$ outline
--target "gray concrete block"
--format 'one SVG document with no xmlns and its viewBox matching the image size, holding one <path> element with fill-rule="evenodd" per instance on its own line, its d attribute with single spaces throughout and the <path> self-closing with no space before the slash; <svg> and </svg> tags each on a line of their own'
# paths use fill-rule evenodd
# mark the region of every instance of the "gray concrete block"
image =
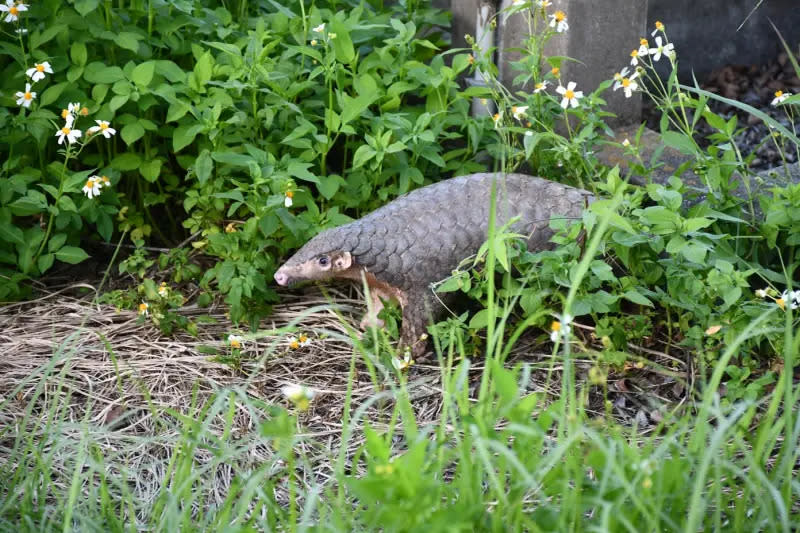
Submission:
<svg viewBox="0 0 800 533">
<path fill-rule="evenodd" d="M 468 47 L 464 38 L 465 34 L 475 35 L 477 11 L 479 6 L 483 0 L 451 0 L 451 4 L 450 8 L 453 16 L 452 21 L 452 46 L 455 48 L 461 48 Z"/>
<path fill-rule="evenodd" d="M 630 51 L 639 46 L 639 39 L 647 35 L 647 0 L 604 0 L 600 2 L 589 0 L 554 0 L 549 12 L 559 9 L 566 13 L 569 26 L 569 31 L 552 38 L 546 51 L 549 56 L 558 55 L 572 57 L 580 62 L 565 62 L 561 69 L 563 82 L 576 81 L 578 90 L 588 93 L 594 91 L 600 82 L 612 78 L 614 74 L 630 64 Z M 641 115 L 641 95 L 625 98 L 621 90 L 604 94 L 608 104 L 607 110 L 617 114 L 617 119 L 608 122 L 612 125 L 627 124 L 640 121 Z"/>
<path fill-rule="evenodd" d="M 690 80 L 693 71 L 701 82 L 710 71 L 728 64 L 763 64 L 775 57 L 778 50 L 784 50 L 770 22 L 774 23 L 790 46 L 796 48 L 800 39 L 800 2 L 796 0 L 770 0 L 762 3 L 755 0 L 649 0 L 648 16 L 650 27 L 657 19 L 665 24 L 668 37 L 675 45 L 678 56 L 679 76 L 685 80 Z"/>
</svg>

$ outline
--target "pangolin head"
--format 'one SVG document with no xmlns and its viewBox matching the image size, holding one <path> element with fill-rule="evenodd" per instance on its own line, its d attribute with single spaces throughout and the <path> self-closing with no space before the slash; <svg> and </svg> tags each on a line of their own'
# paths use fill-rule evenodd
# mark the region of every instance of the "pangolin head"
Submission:
<svg viewBox="0 0 800 533">
<path fill-rule="evenodd" d="M 286 286 L 305 281 L 330 279 L 339 276 L 354 266 L 354 260 L 351 254 L 346 248 L 346 237 L 344 229 L 340 227 L 323 231 L 310 240 L 281 266 L 274 275 L 276 282 L 282 286 Z"/>
</svg>

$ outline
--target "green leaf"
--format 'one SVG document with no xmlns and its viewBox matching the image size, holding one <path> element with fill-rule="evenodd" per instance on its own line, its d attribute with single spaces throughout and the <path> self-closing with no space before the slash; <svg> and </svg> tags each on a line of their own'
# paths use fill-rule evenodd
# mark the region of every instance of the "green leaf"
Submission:
<svg viewBox="0 0 800 533">
<path fill-rule="evenodd" d="M 191 110 L 191 106 L 187 103 L 181 100 L 176 100 L 171 102 L 167 110 L 166 122 L 176 121 L 183 117 L 187 112 Z"/>
<path fill-rule="evenodd" d="M 65 246 L 55 253 L 56 258 L 60 261 L 71 264 L 76 264 L 82 262 L 90 256 L 82 249 L 74 246 Z"/>
<path fill-rule="evenodd" d="M 487 327 L 489 314 L 487 309 L 482 309 L 475 314 L 471 319 L 469 323 L 468 327 L 473 330 L 479 330 Z"/>
<path fill-rule="evenodd" d="M 125 142 L 129 146 L 138 140 L 144 135 L 145 131 L 143 126 L 137 121 L 133 123 L 128 124 L 121 129 L 120 135 Z"/>
<path fill-rule="evenodd" d="M 168 60 L 158 60 L 154 63 L 156 64 L 155 69 L 158 74 L 165 77 L 170 83 L 184 83 L 187 75 L 176 63 Z"/>
<path fill-rule="evenodd" d="M 204 149 L 197 158 L 195 162 L 195 172 L 201 185 L 204 183 L 210 178 L 213 171 L 214 164 L 212 159 L 208 150 Z"/>
<path fill-rule="evenodd" d="M 29 190 L 26 196 L 19 198 L 10 204 L 9 205 L 13 214 L 19 216 L 27 216 L 39 213 L 43 211 L 47 208 L 47 204 L 46 197 L 42 193 L 33 190 Z"/>
<path fill-rule="evenodd" d="M 288 166 L 287 170 L 288 174 L 294 178 L 319 184 L 319 178 L 307 169 L 313 165 L 310 163 L 303 163 L 299 161 L 292 161 Z"/>
<path fill-rule="evenodd" d="M 675 149 L 684 154 L 689 155 L 695 155 L 697 151 L 696 147 L 692 139 L 685 134 L 673 131 L 667 131 L 661 134 L 661 136 L 664 143 L 668 146 Z"/>
<path fill-rule="evenodd" d="M 113 221 L 111 217 L 106 213 L 101 211 L 98 215 L 96 223 L 97 228 L 98 232 L 103 238 L 105 242 L 109 242 L 113 233 Z"/>
<path fill-rule="evenodd" d="M 86 81 L 93 84 L 101 83 L 108 84 L 112 84 L 120 80 L 124 79 L 124 74 L 121 68 L 114 66 L 108 66 L 101 62 L 91 62 L 86 67 L 83 76 Z"/>
<path fill-rule="evenodd" d="M 99 4 L 99 0 L 77 0 L 73 3 L 76 10 L 81 16 L 85 16 L 94 11 L 97 10 Z"/>
<path fill-rule="evenodd" d="M 195 90 L 199 92 L 205 92 L 205 85 L 211 80 L 213 69 L 213 58 L 209 52 L 205 52 L 198 60 L 193 70 L 193 74 L 190 81 L 190 86 Z"/>
<path fill-rule="evenodd" d="M 634 303 L 651 307 L 655 307 L 650 300 L 635 290 L 631 289 L 626 292 L 622 297 Z"/>
<path fill-rule="evenodd" d="M 332 199 L 339 189 L 345 182 L 339 175 L 330 175 L 329 176 L 321 178 L 317 184 L 317 187 L 321 195 L 327 200 Z"/>
<path fill-rule="evenodd" d="M 704 264 L 706 255 L 708 251 L 708 247 L 701 243 L 694 241 L 689 241 L 681 250 L 681 252 L 684 257 L 690 261 L 700 264 Z"/>
<path fill-rule="evenodd" d="M 173 149 L 176 153 L 193 142 L 197 134 L 203 130 L 204 126 L 201 124 L 192 123 L 192 124 L 183 125 L 176 128 L 173 133 Z"/>
<path fill-rule="evenodd" d="M 58 24 L 56 25 L 50 26 L 42 32 L 33 32 L 30 41 L 30 48 L 37 49 L 54 38 L 57 35 L 69 27 L 65 24 Z"/>
<path fill-rule="evenodd" d="M 336 34 L 336 38 L 332 39 L 333 46 L 337 61 L 347 64 L 351 63 L 355 57 L 355 50 L 348 29 L 341 20 L 333 20 L 330 25 L 331 32 Z"/>
<path fill-rule="evenodd" d="M 142 164 L 139 169 L 140 174 L 149 182 L 154 182 L 159 178 L 162 164 L 162 159 L 153 159 Z"/>
<path fill-rule="evenodd" d="M 76 212 L 78 211 L 77 207 L 72 199 L 68 195 L 64 195 L 59 198 L 57 204 L 58 208 L 62 211 L 71 212 Z"/>
<path fill-rule="evenodd" d="M 104 101 L 109 89 L 109 86 L 105 84 L 98 84 L 94 86 L 93 85 L 91 94 L 94 101 L 99 104 Z"/>
<path fill-rule="evenodd" d="M 353 167 L 354 169 L 358 168 L 363 165 L 375 156 L 376 152 L 373 148 L 365 144 L 359 147 L 356 151 L 353 157 Z"/>
<path fill-rule="evenodd" d="M 355 79 L 354 83 L 358 97 L 353 98 L 346 94 L 342 93 L 341 98 L 342 107 L 341 120 L 341 124 L 345 125 L 361 115 L 369 106 L 379 98 L 376 81 L 368 74 L 364 74 Z"/>
<path fill-rule="evenodd" d="M 707 227 L 713 223 L 714 221 L 711 219 L 703 217 L 695 217 L 684 220 L 684 229 L 687 233 L 696 231 Z"/>
<path fill-rule="evenodd" d="M 594 275 L 599 279 L 603 281 L 612 281 L 616 278 L 613 273 L 612 267 L 603 261 L 595 260 L 591 262 L 590 268 Z"/>
<path fill-rule="evenodd" d="M 67 239 L 67 233 L 57 233 L 51 237 L 47 245 L 49 252 L 54 252 L 61 248 L 65 243 Z"/>
<path fill-rule="evenodd" d="M 155 71 L 155 61 L 147 61 L 136 66 L 131 73 L 131 81 L 139 85 L 144 86 L 149 85 L 153 78 Z"/>
<path fill-rule="evenodd" d="M 141 164 L 141 158 L 138 153 L 128 152 L 115 157 L 111 164 L 112 168 L 123 171 L 128 171 L 137 169 Z"/>
<path fill-rule="evenodd" d="M 40 105 L 45 106 L 49 105 L 56 101 L 62 93 L 65 88 L 70 84 L 66 82 L 62 82 L 50 86 L 44 90 L 40 98 Z"/>
<path fill-rule="evenodd" d="M 120 47 L 131 51 L 135 53 L 138 52 L 139 46 L 139 40 L 143 38 L 139 34 L 130 32 L 120 32 L 117 36 L 114 42 Z"/>
<path fill-rule="evenodd" d="M 22 230 L 8 222 L 0 222 L 0 242 L 7 242 L 19 245 L 24 245 L 25 243 L 24 235 Z"/>
<path fill-rule="evenodd" d="M 506 243 L 504 239 L 499 239 L 495 239 L 494 244 L 495 257 L 497 261 L 503 268 L 507 273 L 509 270 L 509 261 L 508 259 Z"/>
<path fill-rule="evenodd" d="M 73 64 L 80 66 L 84 66 L 87 61 L 87 50 L 85 44 L 82 42 L 74 42 L 71 47 L 70 54 Z"/>
<path fill-rule="evenodd" d="M 40 256 L 37 261 L 38 270 L 42 274 L 51 268 L 54 262 L 55 255 L 51 253 L 47 253 Z"/>
<path fill-rule="evenodd" d="M 274 212 L 271 212 L 259 218 L 258 226 L 264 237 L 269 237 L 280 227 L 280 222 L 278 218 Z"/>
<path fill-rule="evenodd" d="M 109 103 L 109 108 L 112 112 L 116 112 L 120 108 L 129 100 L 129 95 L 117 95 L 112 97 Z"/>
</svg>

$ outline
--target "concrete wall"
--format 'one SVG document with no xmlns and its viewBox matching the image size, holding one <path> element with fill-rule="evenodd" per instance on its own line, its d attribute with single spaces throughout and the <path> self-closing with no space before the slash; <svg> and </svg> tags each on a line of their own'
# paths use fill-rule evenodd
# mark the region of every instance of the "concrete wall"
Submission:
<svg viewBox="0 0 800 533">
<path fill-rule="evenodd" d="M 800 38 L 800 0 L 764 0 L 758 8 L 759 0 L 649 0 L 648 17 L 648 28 L 658 19 L 665 24 L 668 37 L 675 44 L 679 62 L 679 77 L 690 81 L 693 70 L 701 83 L 710 71 L 728 64 L 762 64 L 776 57 L 781 42 L 770 24 L 771 20 L 779 30 L 788 44 L 796 49 Z M 737 33 L 737 28 L 743 23 L 742 27 Z"/>
<path fill-rule="evenodd" d="M 553 5 L 547 9 L 549 14 L 559 9 L 566 12 L 570 28 L 567 32 L 557 35 L 550 41 L 547 56 L 559 55 L 572 57 L 580 62 L 565 62 L 562 66 L 562 78 L 563 82 L 576 81 L 579 90 L 589 93 L 595 90 L 599 83 L 610 78 L 630 61 L 629 52 L 637 46 L 646 29 L 647 0 L 553 0 Z M 508 85 L 520 73 L 511 69 L 511 63 L 519 59 L 520 54 L 512 49 L 521 46 L 527 36 L 528 28 L 525 17 L 521 12 L 509 17 L 501 16 L 497 33 L 498 61 L 501 81 Z M 477 8 L 487 0 L 451 0 L 451 9 L 453 14 L 452 39 L 454 47 L 465 47 L 464 33 L 474 36 Z M 609 91 L 604 95 L 608 103 L 607 109 L 616 114 L 618 119 L 609 121 L 613 124 L 637 122 L 641 115 L 641 99 L 640 94 L 626 100 L 621 91 L 613 92 Z M 499 0 L 492 2 L 501 9 L 510 6 L 511 0 Z"/>
</svg>

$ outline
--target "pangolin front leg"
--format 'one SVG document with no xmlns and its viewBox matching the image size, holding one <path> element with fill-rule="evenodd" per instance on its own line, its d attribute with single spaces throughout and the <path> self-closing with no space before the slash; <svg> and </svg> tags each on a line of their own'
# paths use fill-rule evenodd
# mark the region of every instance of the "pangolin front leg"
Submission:
<svg viewBox="0 0 800 533">
<path fill-rule="evenodd" d="M 402 323 L 400 341 L 400 345 L 403 349 L 409 347 L 414 358 L 420 358 L 425 354 L 427 346 L 426 326 L 430 322 L 431 312 L 430 306 L 423 292 L 416 292 L 406 293 L 405 303 L 402 306 Z"/>
</svg>

